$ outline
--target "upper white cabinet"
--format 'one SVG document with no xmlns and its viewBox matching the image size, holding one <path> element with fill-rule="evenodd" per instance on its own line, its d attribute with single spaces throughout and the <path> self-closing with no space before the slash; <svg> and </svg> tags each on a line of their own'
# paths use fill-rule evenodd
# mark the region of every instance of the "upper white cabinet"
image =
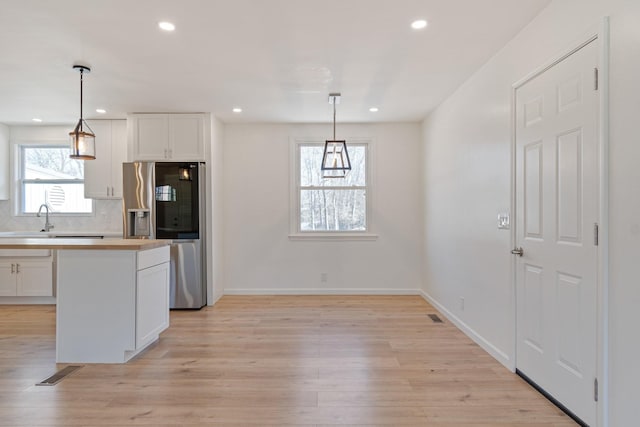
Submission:
<svg viewBox="0 0 640 427">
<path fill-rule="evenodd" d="M 122 197 L 122 163 L 126 161 L 127 147 L 126 120 L 88 120 L 88 124 L 95 133 L 96 149 L 96 160 L 85 161 L 85 197 L 96 199 L 117 199 Z"/>
<path fill-rule="evenodd" d="M 181 161 L 204 161 L 208 125 L 207 114 L 130 114 L 128 117 L 129 139 L 132 149 L 132 160 L 137 161 L 158 160 Z"/>
</svg>

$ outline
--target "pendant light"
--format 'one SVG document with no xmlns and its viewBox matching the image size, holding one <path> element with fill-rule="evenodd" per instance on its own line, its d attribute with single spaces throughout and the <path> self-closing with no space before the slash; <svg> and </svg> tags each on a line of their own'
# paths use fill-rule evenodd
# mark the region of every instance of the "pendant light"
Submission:
<svg viewBox="0 0 640 427">
<path fill-rule="evenodd" d="M 326 140 L 324 150 L 321 168 L 323 174 L 323 178 L 344 178 L 351 169 L 351 165 L 345 140 L 336 140 L 336 104 L 340 103 L 341 93 L 331 93 L 329 96 L 329 103 L 333 105 L 333 140 Z"/>
<path fill-rule="evenodd" d="M 69 157 L 73 159 L 87 160 L 91 160 L 95 159 L 95 135 L 89 126 L 83 119 L 83 73 L 90 73 L 90 68 L 83 65 L 73 65 L 73 69 L 80 72 L 80 118 L 74 130 L 69 133 L 71 146 L 71 153 Z"/>
</svg>

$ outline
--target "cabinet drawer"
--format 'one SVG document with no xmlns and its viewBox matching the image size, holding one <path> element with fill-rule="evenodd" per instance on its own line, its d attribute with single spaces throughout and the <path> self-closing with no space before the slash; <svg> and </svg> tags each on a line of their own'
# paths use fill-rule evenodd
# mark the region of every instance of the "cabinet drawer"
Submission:
<svg viewBox="0 0 640 427">
<path fill-rule="evenodd" d="M 27 257 L 49 257 L 51 254 L 51 250 L 45 249 L 0 249 L 0 257 L 20 257 L 18 258 Z"/>
<path fill-rule="evenodd" d="M 170 255 L 169 246 L 165 246 L 161 247 L 137 252 L 137 270 L 141 270 L 169 261 Z"/>
</svg>

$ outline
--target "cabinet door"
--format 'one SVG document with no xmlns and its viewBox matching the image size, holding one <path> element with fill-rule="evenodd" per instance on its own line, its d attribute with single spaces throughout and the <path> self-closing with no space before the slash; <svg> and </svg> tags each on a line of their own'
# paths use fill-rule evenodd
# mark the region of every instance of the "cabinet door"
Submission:
<svg viewBox="0 0 640 427">
<path fill-rule="evenodd" d="M 2 261 L 4 262 L 0 262 L 0 296 L 16 296 L 16 287 L 15 262 L 6 262 Z"/>
<path fill-rule="evenodd" d="M 201 114 L 177 114 L 173 115 L 169 115 L 169 157 L 175 161 L 193 161 L 204 160 L 204 116 Z"/>
<path fill-rule="evenodd" d="M 168 156 L 169 139 L 168 114 L 136 114 L 128 117 L 132 122 L 132 133 L 131 137 L 133 145 L 133 154 L 134 160 L 165 160 Z"/>
<path fill-rule="evenodd" d="M 50 258 L 46 261 L 24 261 L 18 260 L 16 265 L 17 275 L 16 273 L 17 287 L 17 296 L 52 296 L 53 292 L 52 281 L 53 283 L 52 264 Z"/>
<path fill-rule="evenodd" d="M 96 160 L 84 161 L 84 188 L 85 198 L 100 199 L 109 198 L 111 193 L 111 148 L 112 132 L 111 121 L 107 120 L 86 121 L 95 134 L 96 154 Z"/>
<path fill-rule="evenodd" d="M 127 152 L 127 129 L 125 120 L 112 120 L 111 145 L 111 180 L 112 194 L 113 198 L 122 198 L 123 180 L 122 164 L 126 162 Z"/>
<path fill-rule="evenodd" d="M 166 262 L 137 272 L 136 301 L 136 348 L 140 348 L 151 342 L 157 337 L 159 333 L 166 329 L 169 325 L 169 262 Z"/>
</svg>

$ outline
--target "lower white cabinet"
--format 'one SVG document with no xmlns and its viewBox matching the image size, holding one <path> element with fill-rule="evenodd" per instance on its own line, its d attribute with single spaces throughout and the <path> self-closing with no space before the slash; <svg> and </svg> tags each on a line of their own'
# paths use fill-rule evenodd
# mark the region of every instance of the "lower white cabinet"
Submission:
<svg viewBox="0 0 640 427">
<path fill-rule="evenodd" d="M 50 256 L 43 259 L 2 259 L 0 262 L 0 296 L 53 296 L 53 275 L 52 260 Z"/>
<path fill-rule="evenodd" d="M 160 332 L 166 329 L 169 325 L 169 286 L 170 274 L 168 261 L 142 270 L 137 271 L 136 296 L 136 348 L 140 348 L 155 340 Z"/>
<path fill-rule="evenodd" d="M 57 363 L 125 363 L 158 338 L 160 333 L 169 326 L 169 245 L 141 251 L 123 250 L 59 250 L 57 260 L 57 296 L 56 359 Z"/>
</svg>

